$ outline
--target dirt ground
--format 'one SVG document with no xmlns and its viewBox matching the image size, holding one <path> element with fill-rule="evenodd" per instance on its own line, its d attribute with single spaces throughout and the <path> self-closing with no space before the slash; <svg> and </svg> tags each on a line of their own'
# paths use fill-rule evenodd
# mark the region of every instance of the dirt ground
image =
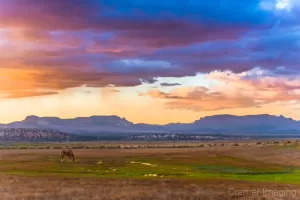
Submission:
<svg viewBox="0 0 300 200">
<path fill-rule="evenodd" d="M 152 179 L 148 180 L 128 179 L 85 179 L 50 177 L 26 177 L 1 175 L 0 178 L 0 186 L 1 200 L 9 200 L 13 199 L 18 200 L 74 200 L 94 199 L 97 200 L 112 200 L 110 199 L 123 200 L 173 200 L 219 199 L 270 199 L 299 199 L 300 189 L 296 186 L 290 185 L 281 185 L 273 183 L 264 184 L 236 181 L 205 180 L 197 181 L 178 180 L 170 179 L 158 180 Z M 252 193 L 248 190 L 257 190 L 257 194 Z M 242 194 L 236 191 L 244 190 Z M 269 190 L 269 192 L 263 193 L 263 190 Z M 285 191 L 285 193 L 280 194 L 280 191 Z M 276 195 L 274 191 L 279 191 Z M 273 193 L 270 192 L 272 189 Z"/>
</svg>

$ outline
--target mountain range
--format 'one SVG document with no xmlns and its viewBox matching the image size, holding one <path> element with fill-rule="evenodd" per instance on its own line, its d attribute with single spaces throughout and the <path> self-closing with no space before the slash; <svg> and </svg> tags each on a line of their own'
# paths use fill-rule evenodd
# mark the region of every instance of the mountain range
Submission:
<svg viewBox="0 0 300 200">
<path fill-rule="evenodd" d="M 28 128 L 51 129 L 63 132 L 81 135 L 97 135 L 126 134 L 149 133 L 214 133 L 237 134 L 300 134 L 300 122 L 283 116 L 276 116 L 264 114 L 262 115 L 248 115 L 244 116 L 224 115 L 207 116 L 195 121 L 191 123 L 172 123 L 164 125 L 140 124 L 136 124 L 117 116 L 101 116 L 81 117 L 70 119 L 63 119 L 56 117 L 48 117 L 28 116 L 22 121 L 13 122 L 8 124 L 0 124 L 0 128 Z"/>
<path fill-rule="evenodd" d="M 5 129 L 0 129 L 0 141 L 83 141 L 87 140 L 86 141 L 94 139 L 95 138 L 90 137 L 80 136 L 72 134 L 64 133 L 59 131 L 48 129 L 27 128 L 3 128 Z"/>
</svg>

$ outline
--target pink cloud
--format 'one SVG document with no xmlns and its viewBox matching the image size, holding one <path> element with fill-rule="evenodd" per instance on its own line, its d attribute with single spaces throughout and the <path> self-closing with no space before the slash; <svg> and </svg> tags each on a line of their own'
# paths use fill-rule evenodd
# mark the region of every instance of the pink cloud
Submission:
<svg viewBox="0 0 300 200">
<path fill-rule="evenodd" d="M 273 77 L 265 75 L 263 71 L 257 71 L 257 70 L 237 74 L 230 71 L 224 72 L 217 71 L 204 75 L 205 79 L 210 81 L 217 82 L 217 84 L 213 84 L 208 88 L 196 86 L 188 87 L 184 86 L 174 89 L 167 93 L 163 92 L 158 89 L 150 90 L 144 94 L 151 97 L 156 98 L 164 99 L 167 108 L 178 109 L 183 109 L 197 111 L 204 111 L 219 110 L 237 108 L 248 108 L 259 107 L 269 103 L 282 102 L 287 102 L 300 100 L 300 85 L 299 76 L 291 79 L 284 77 Z M 253 75 L 254 71 L 259 77 L 257 78 L 246 78 L 251 74 Z"/>
</svg>

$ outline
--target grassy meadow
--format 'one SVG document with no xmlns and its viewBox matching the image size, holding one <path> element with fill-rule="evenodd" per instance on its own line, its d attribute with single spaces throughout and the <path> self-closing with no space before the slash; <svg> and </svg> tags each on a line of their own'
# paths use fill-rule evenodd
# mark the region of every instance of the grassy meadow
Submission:
<svg viewBox="0 0 300 200">
<path fill-rule="evenodd" d="M 191 199 L 208 198 L 216 199 L 220 198 L 227 199 L 235 197 L 227 195 L 229 187 L 263 187 L 268 186 L 272 188 L 300 188 L 300 160 L 298 142 L 294 142 L 246 143 L 230 143 L 200 144 L 196 143 L 190 144 L 177 144 L 179 148 L 172 148 L 171 144 L 150 144 L 151 148 L 143 144 L 115 144 L 117 148 L 112 148 L 112 144 L 89 144 L 82 148 L 73 149 L 75 156 L 75 163 L 66 158 L 61 163 L 60 152 L 63 144 L 41 144 L 51 147 L 41 148 L 35 144 L 15 144 L 9 148 L 1 148 L 0 153 L 0 177 L 7 182 L 2 182 L 2 188 L 7 187 L 5 194 L 10 197 L 18 200 L 19 196 L 13 197 L 7 195 L 12 194 L 13 183 L 19 185 L 25 180 L 29 180 L 33 183 L 40 182 L 45 188 L 41 190 L 46 194 L 48 181 L 53 184 L 63 179 L 63 183 L 70 182 L 73 188 L 81 183 L 84 190 L 76 198 L 90 190 L 94 191 L 95 196 L 87 199 L 111 199 L 102 195 L 89 185 L 98 183 L 99 187 L 107 189 L 108 193 L 117 186 L 128 187 L 127 197 L 124 193 L 122 199 L 132 199 L 137 198 L 130 195 L 130 190 L 134 194 L 138 193 L 137 197 L 142 198 L 141 194 L 150 199 L 174 199 L 172 190 L 181 193 L 176 199 Z M 24 199 L 41 199 L 45 196 L 39 196 L 40 190 L 23 196 Z M 161 183 L 166 190 L 167 196 L 161 197 L 154 194 L 161 196 L 161 192 L 157 192 Z M 190 190 L 195 190 L 190 198 L 188 194 Z M 249 196 L 236 196 L 235 198 L 250 198 Z M 111 182 L 110 188 L 106 185 L 102 185 L 106 182 Z M 147 192 L 139 187 L 148 187 Z M 61 193 L 64 189 L 55 188 Z M 67 144 L 76 148 L 76 144 Z M 23 185 L 29 185 L 25 181 Z M 63 198 L 63 196 L 54 199 Z"/>
</svg>

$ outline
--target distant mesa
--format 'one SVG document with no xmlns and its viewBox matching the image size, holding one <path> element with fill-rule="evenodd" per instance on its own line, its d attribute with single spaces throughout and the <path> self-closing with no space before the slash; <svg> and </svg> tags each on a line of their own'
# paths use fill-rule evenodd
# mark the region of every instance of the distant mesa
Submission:
<svg viewBox="0 0 300 200">
<path fill-rule="evenodd" d="M 146 123 L 135 124 L 124 118 L 115 115 L 109 116 L 102 116 L 80 117 L 69 119 L 63 119 L 56 117 L 40 117 L 32 115 L 27 117 L 22 121 L 13 122 L 8 124 L 0 124 L 0 128 L 29 128 L 48 129 L 55 130 L 66 133 L 70 133 L 80 135 L 126 134 L 145 133 L 217 133 L 240 134 L 240 133 L 247 134 L 300 134 L 300 122 L 283 116 L 276 116 L 265 114 L 260 115 L 248 115 L 244 116 L 226 115 L 207 116 L 195 121 L 192 123 L 173 123 L 162 125 L 144 124 Z"/>
</svg>

